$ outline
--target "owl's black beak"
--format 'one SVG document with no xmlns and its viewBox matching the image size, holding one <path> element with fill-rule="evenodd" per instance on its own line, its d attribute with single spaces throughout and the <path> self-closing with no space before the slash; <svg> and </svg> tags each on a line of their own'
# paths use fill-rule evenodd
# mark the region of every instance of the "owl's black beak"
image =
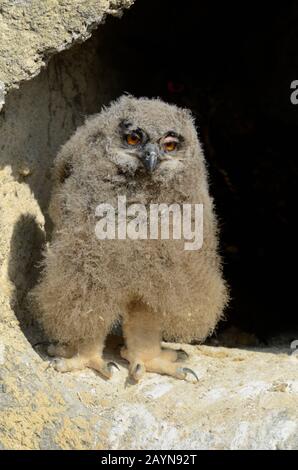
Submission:
<svg viewBox="0 0 298 470">
<path fill-rule="evenodd" d="M 151 173 L 154 171 L 157 165 L 159 156 L 159 149 L 157 145 L 150 143 L 149 143 L 145 145 L 145 146 L 142 153 L 142 161 L 146 169 Z"/>
</svg>

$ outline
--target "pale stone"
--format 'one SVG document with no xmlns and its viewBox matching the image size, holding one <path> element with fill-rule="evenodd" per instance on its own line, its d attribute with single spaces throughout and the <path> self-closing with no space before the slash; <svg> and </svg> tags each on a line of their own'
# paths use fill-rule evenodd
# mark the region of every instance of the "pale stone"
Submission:
<svg viewBox="0 0 298 470">
<path fill-rule="evenodd" d="M 172 345 L 172 347 L 182 347 L 191 355 L 186 365 L 197 372 L 200 378 L 198 383 L 177 380 L 170 377 L 147 374 L 139 384 L 130 384 L 127 380 L 127 365 L 119 356 L 120 337 L 115 337 L 107 349 L 107 358 L 117 360 L 121 371 L 115 370 L 112 380 L 106 381 L 91 370 L 62 374 L 49 367 L 46 356 L 39 357 L 16 325 L 2 324 L 2 353 L 0 400 L 0 446 L 7 449 L 197 449 L 298 449 L 298 358 L 289 356 L 287 349 L 234 349 L 206 346 Z"/>
</svg>

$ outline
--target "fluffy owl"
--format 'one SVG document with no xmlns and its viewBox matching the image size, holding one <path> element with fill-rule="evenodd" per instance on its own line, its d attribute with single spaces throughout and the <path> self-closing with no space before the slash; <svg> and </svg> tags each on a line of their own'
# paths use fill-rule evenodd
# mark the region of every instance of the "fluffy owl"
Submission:
<svg viewBox="0 0 298 470">
<path fill-rule="evenodd" d="M 45 254 L 43 275 L 33 294 L 39 308 L 38 318 L 44 330 L 53 343 L 49 348 L 49 354 L 57 357 L 54 362 L 56 370 L 63 372 L 89 367 L 95 369 L 107 378 L 111 377 L 113 363 L 106 363 L 102 355 L 105 339 L 115 323 L 121 319 L 125 341 L 121 354 L 129 363 L 129 374 L 136 382 L 148 371 L 185 379 L 190 369 L 181 366 L 183 351 L 162 347 L 162 339 L 184 342 L 203 341 L 214 329 L 228 300 L 227 288 L 222 276 L 221 263 L 217 248 L 218 233 L 212 200 L 209 194 L 205 161 L 190 112 L 165 103 L 158 99 L 136 98 L 125 95 L 86 121 L 62 148 L 54 163 L 54 184 L 49 211 L 55 227 L 51 243 Z M 186 250 L 184 239 L 163 239 L 159 237 L 143 239 L 100 239 L 96 236 L 97 208 L 101 203 L 117 207 L 117 196 L 126 196 L 126 205 L 141 204 L 146 208 L 153 204 L 203 204 L 203 246 L 196 250 Z"/>
</svg>

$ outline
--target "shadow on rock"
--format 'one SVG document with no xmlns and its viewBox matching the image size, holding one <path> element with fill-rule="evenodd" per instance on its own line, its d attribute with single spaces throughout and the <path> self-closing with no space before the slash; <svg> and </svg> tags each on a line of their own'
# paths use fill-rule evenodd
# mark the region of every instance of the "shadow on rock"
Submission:
<svg viewBox="0 0 298 470">
<path fill-rule="evenodd" d="M 16 222 L 10 244 L 10 253 L 8 269 L 9 280 L 14 284 L 14 291 L 11 298 L 11 306 L 19 322 L 21 329 L 29 342 L 33 345 L 43 337 L 42 333 L 35 320 L 34 321 L 32 312 L 27 300 L 27 294 L 36 284 L 40 274 L 40 263 L 42 259 L 42 252 L 45 242 L 45 234 L 33 215 L 29 214 L 23 214 Z"/>
</svg>

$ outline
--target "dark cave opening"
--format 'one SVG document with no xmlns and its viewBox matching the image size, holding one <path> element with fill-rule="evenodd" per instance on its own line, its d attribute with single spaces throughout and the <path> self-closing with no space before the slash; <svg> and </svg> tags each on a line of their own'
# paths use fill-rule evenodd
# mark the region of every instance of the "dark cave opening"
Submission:
<svg viewBox="0 0 298 470">
<path fill-rule="evenodd" d="M 221 230 L 221 252 L 223 256 L 225 275 L 231 287 L 232 301 L 227 314 L 227 320 L 220 325 L 220 330 L 233 325 L 257 336 L 259 340 L 266 342 L 270 336 L 290 332 L 294 339 L 297 330 L 295 288 L 296 249 L 294 244 L 295 184 L 298 168 L 296 156 L 296 131 L 298 120 L 298 109 L 290 101 L 290 83 L 297 78 L 298 57 L 296 53 L 298 8 L 294 2 L 271 4 L 252 2 L 244 4 L 231 2 L 193 1 L 184 3 L 168 0 L 162 2 L 137 0 L 134 6 L 119 20 L 109 18 L 106 25 L 100 29 L 101 45 L 107 64 L 118 73 L 118 89 L 139 96 L 160 97 L 165 100 L 191 109 L 195 117 L 210 173 L 211 192 L 215 199 Z"/>
</svg>

